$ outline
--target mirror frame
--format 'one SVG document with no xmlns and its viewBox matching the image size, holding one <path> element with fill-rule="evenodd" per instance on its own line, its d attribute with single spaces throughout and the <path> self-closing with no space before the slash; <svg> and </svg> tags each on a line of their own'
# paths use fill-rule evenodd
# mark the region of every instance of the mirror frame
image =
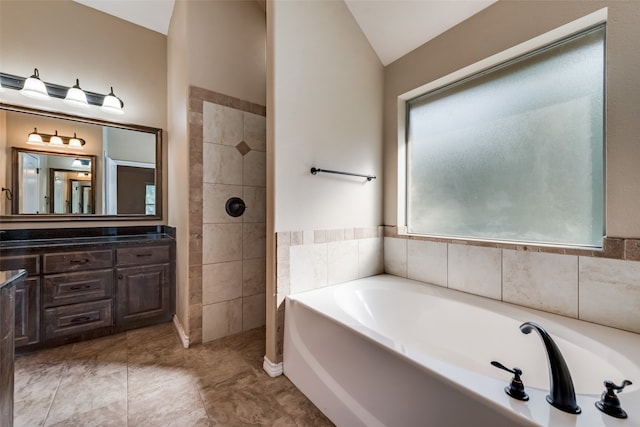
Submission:
<svg viewBox="0 0 640 427">
<path fill-rule="evenodd" d="M 69 157 L 91 158 L 91 185 L 95 190 L 96 181 L 95 170 L 96 172 L 96 160 L 97 156 L 93 155 L 82 155 L 70 153 L 64 153 L 36 150 L 20 147 L 11 147 L 11 165 L 12 169 L 11 171 L 12 185 L 11 183 L 12 197 L 11 203 L 12 211 L 12 216 L 30 216 L 35 215 L 39 216 L 46 215 L 52 215 L 57 217 L 61 215 L 72 215 L 75 217 L 79 215 L 95 215 L 95 213 L 87 214 L 55 214 L 51 212 L 38 214 L 19 213 L 20 207 L 20 193 L 19 184 L 20 180 L 19 173 L 19 153 L 32 153 L 44 155 L 51 155 Z M 50 209 L 53 209 L 53 176 L 48 177 L 49 187 L 47 192 L 50 202 Z M 95 211 L 95 191 L 93 191 L 91 198 L 92 209 Z M 60 169 L 52 169 L 55 171 L 60 171 Z"/>
<path fill-rule="evenodd" d="M 163 219 L 163 174 L 162 159 L 163 155 L 162 146 L 162 129 L 140 125 L 120 123 L 68 114 L 60 112 L 42 110 L 26 107 L 0 103 L 0 110 L 24 113 L 33 115 L 97 125 L 150 133 L 155 135 L 156 142 L 155 165 L 156 189 L 156 215 L 134 214 L 108 215 L 100 214 L 19 214 L 4 215 L 0 216 L 0 222 L 58 222 L 81 221 L 157 221 Z M 13 213 L 18 211 L 17 196 L 11 203 Z M 17 178 L 17 168 L 14 167 L 12 158 L 12 181 Z M 95 173 L 95 160 L 92 164 L 92 172 Z M 14 182 L 12 182 L 12 190 L 16 196 L 14 189 Z M 52 153 L 48 152 L 45 154 L 66 154 L 64 153 Z M 95 204 L 95 190 L 93 198 Z M 92 180 L 96 179 L 94 174 Z"/>
<path fill-rule="evenodd" d="M 163 182 L 162 157 L 162 129 L 147 126 L 125 123 L 120 123 L 69 114 L 56 111 L 48 111 L 4 103 L 0 102 L 0 110 L 3 110 L 77 122 L 149 133 L 155 135 L 156 143 L 156 215 L 136 214 L 111 215 L 97 214 L 22 214 L 0 215 L 0 222 L 53 222 L 76 221 L 161 221 L 163 212 L 162 206 Z M 11 201 L 13 213 L 13 204 L 18 202 Z M 14 176 L 13 169 L 10 176 Z"/>
</svg>

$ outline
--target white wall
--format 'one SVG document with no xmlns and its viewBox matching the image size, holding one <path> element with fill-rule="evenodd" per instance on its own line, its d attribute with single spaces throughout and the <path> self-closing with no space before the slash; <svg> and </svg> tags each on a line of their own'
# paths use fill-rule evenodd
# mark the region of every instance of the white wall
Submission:
<svg viewBox="0 0 640 427">
<path fill-rule="evenodd" d="M 60 100 L 40 101 L 24 97 L 12 89 L 0 93 L 0 98 L 10 103 L 86 116 L 124 123 L 132 123 L 166 129 L 166 36 L 103 13 L 70 0 L 31 0 L 27 1 L 1 1 L 0 6 L 0 49 L 2 53 L 1 72 L 27 77 L 38 67 L 42 80 L 71 87 L 79 77 L 82 89 L 103 94 L 108 93 L 112 85 L 116 95 L 123 99 L 126 113 L 121 117 L 104 113 L 96 107 L 85 110 L 71 108 Z"/>
<path fill-rule="evenodd" d="M 640 73 L 640 63 L 637 59 L 637 41 L 640 37 L 638 18 L 640 14 L 640 2 L 634 1 L 498 1 L 481 12 L 387 66 L 385 72 L 385 225 L 402 225 L 403 219 L 398 220 L 398 152 L 398 96 L 492 55 L 505 50 L 603 8 L 608 7 L 608 18 L 606 42 L 606 200 L 606 234 L 610 237 L 634 238 L 640 236 L 640 222 L 637 214 L 640 209 L 640 169 L 637 165 L 640 154 L 638 139 L 640 132 L 640 87 L 637 83 L 637 77 Z"/>
<path fill-rule="evenodd" d="M 272 80 L 273 109 L 267 112 L 267 117 L 273 127 L 275 190 L 275 231 L 311 230 L 380 225 L 382 204 L 382 119 L 383 67 L 343 1 L 327 1 L 313 2 L 283 1 L 273 3 L 272 64 L 274 68 Z M 329 169 L 377 175 L 379 179 L 369 182 L 362 179 L 323 174 L 312 176 L 309 171 L 312 166 Z"/>
</svg>

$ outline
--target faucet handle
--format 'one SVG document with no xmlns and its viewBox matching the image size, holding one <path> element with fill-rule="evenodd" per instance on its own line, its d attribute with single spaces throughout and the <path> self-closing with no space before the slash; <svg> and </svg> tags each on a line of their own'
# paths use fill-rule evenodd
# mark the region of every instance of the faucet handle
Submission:
<svg viewBox="0 0 640 427">
<path fill-rule="evenodd" d="M 510 369 L 505 366 L 497 361 L 491 361 L 491 365 L 498 368 L 506 371 L 514 375 L 509 386 L 505 387 L 505 392 L 510 396 L 515 399 L 523 401 L 529 400 L 529 396 L 527 394 L 524 389 L 524 385 L 520 377 L 523 373 L 522 370 L 516 367 Z"/>
<path fill-rule="evenodd" d="M 607 380 L 603 382 L 606 389 L 601 396 L 601 400 L 595 403 L 595 406 L 601 411 L 608 415 L 618 418 L 624 419 L 628 417 L 627 413 L 622 408 L 619 400 L 615 392 L 621 392 L 627 385 L 631 385 L 633 383 L 628 380 L 624 380 L 620 386 L 615 385 L 612 381 Z"/>
</svg>

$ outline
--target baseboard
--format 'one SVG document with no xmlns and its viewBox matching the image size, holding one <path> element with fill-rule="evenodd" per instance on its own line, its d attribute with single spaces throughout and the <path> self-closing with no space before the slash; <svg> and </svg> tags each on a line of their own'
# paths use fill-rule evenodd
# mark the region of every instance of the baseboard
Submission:
<svg viewBox="0 0 640 427">
<path fill-rule="evenodd" d="M 268 356 L 264 356 L 263 367 L 263 368 L 270 377 L 275 377 L 279 376 L 283 374 L 283 366 L 282 362 L 278 363 L 274 363 L 270 361 L 267 357 Z"/>
<path fill-rule="evenodd" d="M 190 344 L 190 342 L 189 338 L 186 334 L 176 315 L 174 315 L 173 318 L 173 324 L 176 330 L 184 348 L 189 348 Z"/>
</svg>

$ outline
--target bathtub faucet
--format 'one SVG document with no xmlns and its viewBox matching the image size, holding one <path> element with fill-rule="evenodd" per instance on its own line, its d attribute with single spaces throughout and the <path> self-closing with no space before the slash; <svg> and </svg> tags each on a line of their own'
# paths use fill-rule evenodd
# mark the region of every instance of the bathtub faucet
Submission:
<svg viewBox="0 0 640 427">
<path fill-rule="evenodd" d="M 534 329 L 538 332 L 544 344 L 548 356 L 550 389 L 550 394 L 545 398 L 550 404 L 560 410 L 573 414 L 577 414 L 581 413 L 581 408 L 577 405 L 574 387 L 570 372 L 562 355 L 559 349 L 548 333 L 542 327 L 535 323 L 531 322 L 525 322 L 520 326 L 520 330 L 525 334 L 529 334 Z"/>
</svg>

